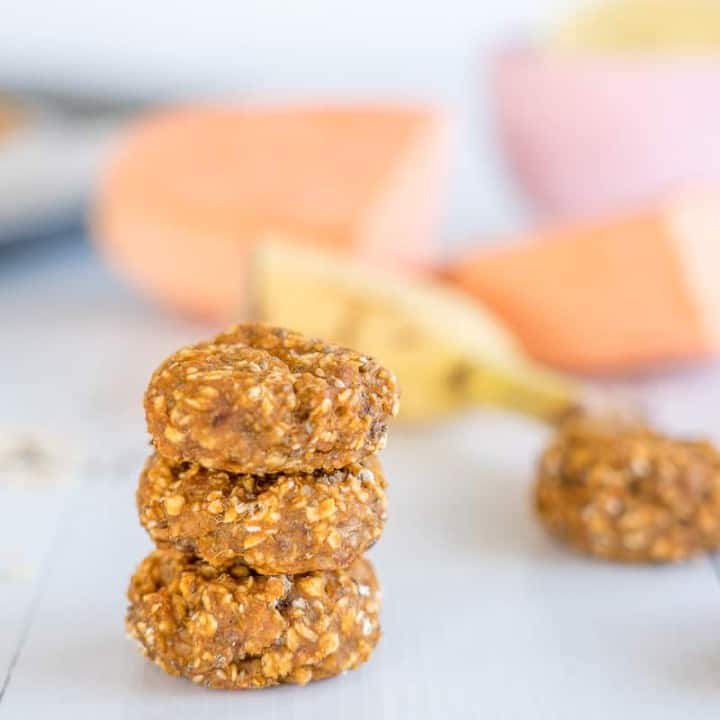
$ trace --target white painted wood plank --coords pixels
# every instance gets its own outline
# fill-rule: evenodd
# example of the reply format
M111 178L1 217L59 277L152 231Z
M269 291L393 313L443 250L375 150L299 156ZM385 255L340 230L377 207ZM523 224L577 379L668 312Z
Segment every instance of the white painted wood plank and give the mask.
M601 720L612 716L639 718L711 718L716 707L720 589L707 560L676 568L625 568L577 557L546 538L528 512L527 494L531 459L543 442L544 432L516 420L478 415L431 430L394 433L384 459L391 484L390 524L373 554L385 592L384 641L371 661L360 671L306 687L244 693L213 692L167 676L141 658L123 632L124 593L129 573L150 546L137 524L133 503L134 477L99 479L79 492L35 619L0 709L3 718L45 718L51 710L60 718L194 718L208 715L264 718L391 718L488 717Z
M66 485L56 485L35 487L7 486L0 485L0 507L2 511L2 521L0 525L0 605L2 616L0 624L0 692L18 651L22 637L30 621L35 599L43 582L44 571L47 564L53 542L57 535L60 518L60 510L69 491Z

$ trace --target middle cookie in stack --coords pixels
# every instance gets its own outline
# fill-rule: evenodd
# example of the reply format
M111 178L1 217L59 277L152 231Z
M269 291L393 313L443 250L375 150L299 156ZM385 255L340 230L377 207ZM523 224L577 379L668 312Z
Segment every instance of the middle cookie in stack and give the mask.
M192 463L175 464L156 454L148 460L141 476L137 496L140 520L158 547L171 547L196 556L217 568L242 563L262 574L293 574L346 567L380 537L386 517L385 482L378 460L374 458L332 472L320 471L310 474L241 475L207 469Z
M368 640L378 637L377 618L372 621L360 610L358 632L343 620L336 640L326 641L327 651L299 666L269 667L266 675L227 672L227 667L241 668L261 654L237 648L237 627L229 629L227 640L212 633L213 652L206 650L207 638L196 637L199 625L189 616L164 627L152 625L151 640L146 633L152 621L144 608L173 607L172 594L178 592L171 575L207 566L201 577L227 578L234 585L240 566L259 576L290 576L278 588L295 586L303 573L337 573L338 582L358 585L360 601L366 591L345 570L380 537L386 516L385 481L376 453L385 445L388 420L397 412L397 393L394 376L373 360L355 352L277 328L248 325L233 328L212 341L182 349L169 358L153 375L146 396L146 414L156 451L147 462L141 476L137 496L141 522L162 552L179 551L188 559L183 564L169 556L146 561L148 577L139 572L131 584L130 632L140 640L148 654L167 670L212 686L245 687L324 677L364 661L349 645L356 633ZM276 649L298 634L287 620L280 620L270 647ZM348 601L340 596L315 601L326 605L319 626L330 623L328 612L341 611ZM206 667L196 656L198 650L220 660Z

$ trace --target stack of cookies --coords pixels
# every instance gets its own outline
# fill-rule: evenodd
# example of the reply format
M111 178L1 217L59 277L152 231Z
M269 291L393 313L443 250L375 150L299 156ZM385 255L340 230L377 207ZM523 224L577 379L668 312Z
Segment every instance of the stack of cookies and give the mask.
M386 517L385 480L375 454L385 446L388 421L399 409L395 377L370 357L289 331L254 324L233 327L213 340L184 348L168 358L152 376L145 398L146 417L155 450L141 474L137 497L140 520L158 547L139 566L130 583L127 627L147 656L171 674L185 676L200 684L221 688L257 688L285 682L305 683L360 666L370 655L379 638L379 588L371 564L361 555L380 537Z

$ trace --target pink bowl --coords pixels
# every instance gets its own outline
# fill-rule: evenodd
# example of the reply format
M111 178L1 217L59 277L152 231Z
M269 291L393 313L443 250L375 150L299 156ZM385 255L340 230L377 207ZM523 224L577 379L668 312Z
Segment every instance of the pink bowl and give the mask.
M583 217L634 206L688 185L720 185L720 56L652 57L647 56L555 55L518 47L500 50L494 59L492 70L493 98L501 140L516 178L543 217Z

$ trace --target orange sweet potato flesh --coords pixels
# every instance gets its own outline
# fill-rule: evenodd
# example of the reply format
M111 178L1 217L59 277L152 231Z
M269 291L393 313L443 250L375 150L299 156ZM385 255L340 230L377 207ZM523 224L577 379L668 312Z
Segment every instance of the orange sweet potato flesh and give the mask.
M128 134L111 159L101 183L93 215L94 235L102 254L145 293L184 313L218 319L240 315L246 296L246 260L251 246L267 235L355 254L382 265L408 270L425 268L430 261L444 160L443 122L431 108L372 105L254 105L230 107L195 107L166 111L141 121Z
M542 361L567 370L595 373L616 373L706 356L715 345L707 328L702 308L683 261L682 242L663 211L647 211L605 222L544 232L510 247L476 253L457 262L449 271L450 278L459 286L494 309L510 325L533 356Z

